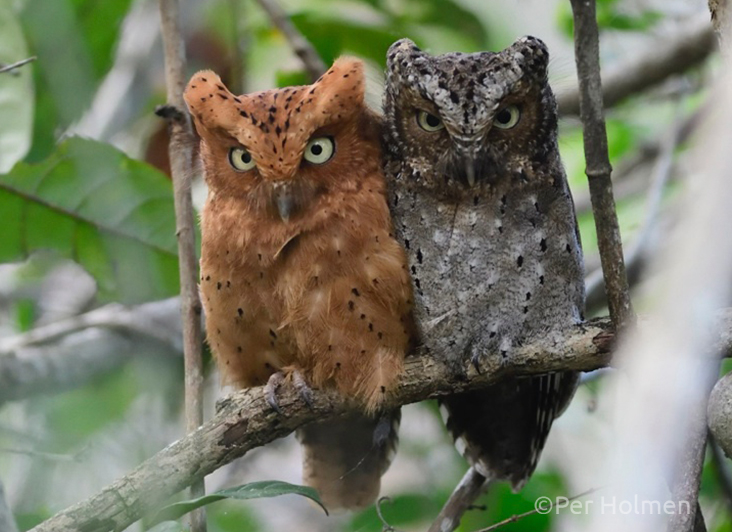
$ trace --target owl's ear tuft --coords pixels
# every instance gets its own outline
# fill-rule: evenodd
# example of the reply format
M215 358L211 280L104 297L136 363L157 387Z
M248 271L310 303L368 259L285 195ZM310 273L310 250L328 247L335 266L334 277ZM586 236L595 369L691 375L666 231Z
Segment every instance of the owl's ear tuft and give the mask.
M539 80L545 80L547 76L548 65L549 61L549 53L546 44L541 40L532 36L525 36L513 43L506 51L511 54L514 60L523 65L523 70L531 73Z
M238 100L226 87L217 74L209 70L204 70L195 74L188 83L183 95L190 112L194 116L197 129L202 126L210 129L217 127L227 127L235 115L235 107Z
M346 113L359 106L363 105L365 89L364 65L361 60L348 57L341 57L335 61L333 65L322 77L307 89L303 97L306 104L310 103L310 99L314 100L317 108L324 114L334 113L339 114Z
M418 46L414 42L407 38L403 38L392 44L387 52L387 70L393 70L398 69L402 61L407 60L412 61L419 56L424 55Z

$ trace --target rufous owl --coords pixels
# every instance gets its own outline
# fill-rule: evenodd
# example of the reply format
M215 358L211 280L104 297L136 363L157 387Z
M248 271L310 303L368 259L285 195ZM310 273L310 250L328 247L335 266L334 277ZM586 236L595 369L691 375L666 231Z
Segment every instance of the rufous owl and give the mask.
M336 389L362 408L345 417L314 423L297 431L304 448L304 481L318 490L327 508L361 508L373 502L379 493L380 479L395 452L399 410L384 412L381 405L397 383L412 336L411 314L412 290L404 250L394 237L386 200L380 148L380 126L376 115L365 106L363 64L356 59L340 58L315 84L234 96L213 72L204 71L192 76L184 95L201 139L201 155L208 194L202 214L201 294L206 316L207 339L226 382L242 388L282 382L284 376L297 385ZM388 435L379 443L374 433L379 425L388 427Z

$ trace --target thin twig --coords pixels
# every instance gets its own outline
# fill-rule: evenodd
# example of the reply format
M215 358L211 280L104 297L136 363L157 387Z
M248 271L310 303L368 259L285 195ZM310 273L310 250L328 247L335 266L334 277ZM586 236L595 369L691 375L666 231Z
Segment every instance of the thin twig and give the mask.
M64 454L47 452L30 449L26 449L7 447L0 447L0 453L16 454L53 461L64 462L80 462L82 457L87 451L86 447L73 454ZM0 531L4 530L0 526Z
M642 92L677 74L681 74L700 64L708 58L716 47L708 15L704 15L678 23L672 35L665 35L651 43L643 50L634 52L629 60L620 62L603 74L603 101L605 108L611 107L631 96ZM578 115L580 110L578 87L556 93L560 115Z
M459 526L461 517L488 488L488 484L485 477L476 471L474 467L470 467L442 508L437 517L429 528L428 532L451 532Z
M388 522L383 515L382 508L383 504L387 503L391 504L393 502L390 497L383 496L376 501L375 506L377 516L382 524L382 532L400 532L391 525Z
M601 260L608 296L610 316L618 330L632 323L634 317L629 294L621 241L610 176L612 169L609 161L606 130L603 112L602 91L599 62L599 42L595 0L571 0L575 32L575 52L580 90L580 114L583 125L584 148L587 165L586 173L588 177Z
M674 152L682 140L682 123L677 126L673 127L661 144L661 150L652 169L650 183L647 193L644 212L645 217L637 236L625 253L625 261L628 273L629 283L640 277L640 258L647 254L648 248L657 227L664 190L672 175ZM604 302L605 287L603 275L601 270L595 270L586 278L586 307L590 312Z
M170 131L169 154L174 191L181 291L181 311L183 323L185 370L185 407L187 431L191 434L203 424L202 387L202 349L201 306L197 285L198 275L195 247L194 217L191 193L192 163L194 138L191 125L182 96L184 84L185 56L184 45L179 26L180 21L178 0L160 0L161 25L164 45L167 95L167 104L179 111L178 115L169 121ZM205 510L200 509L190 514L192 532L206 532ZM205 492L205 484L202 476L191 486L191 496L195 498L203 496Z
M257 2L268 15L275 27L277 27L287 40L295 53L301 60L312 81L314 81L318 78L326 71L326 67L319 55L312 45L297 29L290 20L285 12L276 0L256 0Z
M514 515L490 526L476 531L474 532L491 532L508 524L514 523L526 517L536 514L540 512L544 514L548 513L553 509L554 505L550 500L547 500L548 504L547 506L540 506L536 504L534 509L517 515ZM591 494L599 490L601 488L593 488L577 495L566 499L566 502L570 502Z
M169 345L176 349L181 349L179 324L171 322L169 315L162 313L174 307L177 313L178 298L139 306L130 306L114 303L100 307L89 312L40 326L23 333L0 340L0 353L14 352L30 346L50 343L81 330L98 327L105 328L143 335Z
M6 499L2 482L0 480L0 532L19 532L14 518Z
M36 55L31 57L27 58L8 65L0 65L0 74L12 71L20 67L36 60L37 59Z

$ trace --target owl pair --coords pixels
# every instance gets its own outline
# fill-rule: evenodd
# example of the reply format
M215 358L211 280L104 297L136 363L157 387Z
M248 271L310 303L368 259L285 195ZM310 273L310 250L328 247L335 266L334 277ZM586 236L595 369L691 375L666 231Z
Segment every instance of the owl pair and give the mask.
M348 416L309 425L297 431L304 448L304 480L317 489L328 508L360 508L373 502L396 447L399 411L384 411L383 402L398 381L405 355L418 343L463 373L467 362L494 354L510 358L511 349L533 336L571 325L582 319L582 259L572 202L558 155L556 106L546 78L548 55L542 42L526 37L500 53L427 55L406 39L390 47L383 120L364 105L364 76L361 61L340 58L315 84L234 96L213 72L200 72L191 79L184 95L201 138L201 155L209 192L202 214L201 286L208 340L226 381L240 387L266 385L275 407L274 390L286 379L306 393L310 386L333 388L362 407ZM571 398L577 378L573 372L527 378L507 378L488 389L446 398L447 425L467 459L487 478L508 479L518 488L533 470L553 420Z

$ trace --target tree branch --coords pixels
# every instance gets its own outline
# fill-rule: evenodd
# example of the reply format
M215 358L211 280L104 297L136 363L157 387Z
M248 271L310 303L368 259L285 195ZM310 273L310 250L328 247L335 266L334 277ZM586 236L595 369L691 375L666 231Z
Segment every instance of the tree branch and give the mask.
M189 433L198 429L203 424L203 393L201 305L197 286L198 274L191 188L194 137L191 124L183 98L185 61L184 43L179 26L179 9L177 0L160 0L161 24L165 57L167 100L169 105L180 111L169 120L170 132L169 155L174 192L181 292L181 311L183 326L185 373L185 403L186 425ZM191 532L206 532L205 510L199 509L191 514ZM190 489L192 497L202 497L206 491L203 477L199 477Z
M0 354L16 352L24 348L40 344L47 344L66 336L90 328L105 328L142 335L170 345L175 349L182 350L182 345L180 340L181 330L178 318L179 297L135 306L130 306L114 303L100 307L89 312L43 325L21 334L0 340Z
M94 496L63 511L34 528L32 532L96 532L124 529L144 515L157 509L170 497L192 483L255 448L287 435L306 423L342 414L351 408L349 402L329 392L315 392L312 409L303 403L298 392L290 387L282 387L278 395L284 415L278 415L268 406L261 387L238 392L221 401L217 414L199 429L167 447ZM609 318L601 318L582 324L562 333L555 331L537 342L519 347L505 363L499 355L487 357L479 372L471 366L465 375L456 375L440 360L427 355L408 357L398 388L385 406L390 407L484 387L507 375L541 374L561 370L592 370L609 364L615 334ZM720 313L718 326L721 332L716 348L725 352L732 350L732 308Z
M603 74L603 102L605 108L612 107L628 97L641 92L658 84L671 76L683 73L707 59L715 49L715 42L708 16L704 15L690 20L678 25L678 31L672 36L667 36L652 43L640 53L633 55L632 59L607 69ZM560 115L577 115L580 111L580 95L578 86L568 90L558 92L557 99Z
M56 393L77 387L95 378L113 371L146 347L145 341L154 338L157 346L162 346L175 351L180 351L180 319L178 313L179 298L165 300L131 307L103 307L84 315L45 326L25 334L5 340L0 351L0 404L13 400L20 400L40 394ZM116 317L111 310L115 308L119 310ZM93 327L79 330L83 325ZM153 330L154 334L149 336L145 334ZM143 328L138 328L138 324L145 324ZM53 339L54 344L47 343Z
M273 23L286 38L295 53L301 60L312 81L318 79L326 70L326 66L314 48L297 29L292 23L285 12L276 0L255 0L267 14Z
M612 170L608 156L607 137L603 113L602 90L599 63L599 40L595 9L595 0L571 0L574 19L575 51L580 91L580 114L583 125L584 146L589 184L603 273L607 289L610 315L617 329L631 323L634 318L629 296L628 283L623 258L622 245L617 218L610 175Z
M708 0L709 9L711 14L712 24L720 45L723 54L727 56L731 55L732 45L732 7L728 0Z
M322 392L314 394L312 410L302 402L298 392L286 386L278 395L285 416L276 415L266 401L261 387L238 392L222 401L218 413L198 430L169 446L96 495L60 513L34 528L33 532L99 532L124 529L147 513L158 508L170 497L192 483L244 454L251 449L287 435L303 424L343 413L351 408L350 404L332 393ZM488 356L479 373L471 366L465 375L454 375L442 361L426 355L409 357L399 385L386 407L416 402L429 398L483 387L508 374L535 374L567 369L590 370L608 364L614 336L609 319L599 319L576 327L564 333L550 333L539 342L518 348L506 364L499 355ZM732 330L732 311L724 315L724 325ZM732 346L732 333L724 338L725 344Z
M459 526L461 517L471 506L489 487L485 477L476 471L474 467L470 467L461 480L451 495L430 527L428 532L451 532Z

